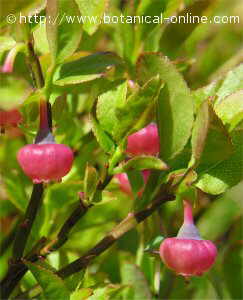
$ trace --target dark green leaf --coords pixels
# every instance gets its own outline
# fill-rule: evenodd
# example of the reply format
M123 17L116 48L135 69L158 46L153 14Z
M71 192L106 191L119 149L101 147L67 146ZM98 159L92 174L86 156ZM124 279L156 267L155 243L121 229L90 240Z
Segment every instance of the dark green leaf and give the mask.
M25 263L36 279L37 281L40 285L42 287L45 298L51 300L56 299L65 300L69 300L70 298L70 293L63 280L59 277L52 271L44 265L40 263L34 263L26 261L25 262Z
M101 53L96 53L88 56L82 57L77 60L65 63L59 67L54 75L54 83L61 86L69 84L74 84L81 83L93 80L104 76L109 69L114 66L122 65L122 60L116 55L110 52L99 52Z

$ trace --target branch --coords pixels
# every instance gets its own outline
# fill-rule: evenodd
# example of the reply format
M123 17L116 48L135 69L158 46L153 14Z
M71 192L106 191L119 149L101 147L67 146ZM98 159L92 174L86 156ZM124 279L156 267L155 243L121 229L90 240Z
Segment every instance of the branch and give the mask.
M71 214L61 228L58 234L56 239L51 242L46 246L40 248L40 242L42 246L42 240L39 241L35 247L31 250L29 254L25 256L25 259L29 261L34 262L38 260L40 253L42 257L46 257L49 253L58 249L67 241L68 235L77 222L86 214L88 210L92 205L86 206L81 202L83 201L78 201L77 205ZM19 263L12 264L7 274L1 283L2 297L4 299L8 297L11 292L28 270L25 264L21 261L17 262Z
M148 217L159 207L164 203L175 199L175 195L167 194L166 193L162 196L159 196L155 199L150 207L136 213L129 213L127 217L120 223L105 237L99 242L90 250L80 258L69 264L57 272L60 277L65 278L69 276L86 268L90 262L95 258L113 245L118 239L137 225L143 221Z
M12 258L8 272L4 278L1 283L1 295L3 299L8 298L12 290L15 286L15 282L11 279L18 273L19 269L18 267L20 263L20 259L22 258L31 229L41 203L43 191L43 184L34 184L32 193L23 221L19 225L16 234L13 246L13 254Z

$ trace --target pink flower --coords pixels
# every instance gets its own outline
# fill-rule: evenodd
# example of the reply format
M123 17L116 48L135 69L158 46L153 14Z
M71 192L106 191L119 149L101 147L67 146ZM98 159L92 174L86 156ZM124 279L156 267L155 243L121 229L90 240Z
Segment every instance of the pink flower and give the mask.
M26 175L32 179L34 183L46 182L53 181L61 181L62 177L66 175L70 170L72 166L73 160L73 153L70 148L65 145L61 144L50 143L48 144L30 144L25 146L18 151L17 158L20 165Z
M214 244L210 240L202 240L197 229L193 222L192 209L190 202L184 201L184 222L178 233L177 237L171 238L167 238L161 243L160 248L160 257L167 267L173 270L178 274L186 277L193 276L199 276L210 269L215 261L217 254L217 250Z
M114 177L118 180L120 188L122 191L131 197L133 197L132 189L127 175L126 173L119 173L121 174L116 174ZM150 171L148 170L144 170L143 169L142 174L144 181L145 185L147 183L150 173ZM144 189L143 187L138 193L138 196L141 197Z
M133 156L144 155L157 155L159 152L159 138L157 126L155 123L150 124L144 128L128 136L127 143L127 147L126 151L129 155Z

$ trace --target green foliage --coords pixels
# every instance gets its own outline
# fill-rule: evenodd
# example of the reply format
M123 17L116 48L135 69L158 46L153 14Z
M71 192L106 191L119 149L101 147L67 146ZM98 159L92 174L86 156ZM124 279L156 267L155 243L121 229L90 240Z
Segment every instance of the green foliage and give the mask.
M45 299L54 299L56 298L64 300L69 300L70 298L70 292L66 286L63 280L56 275L54 274L53 269L49 268L49 266L45 264L41 263L33 263L26 261L25 263L28 267L42 288Z
M80 25L76 22L68 24L68 23L62 20L62 17L66 15L75 16L79 16L79 11L76 2L73 0L68 1L62 0L63 1L53 0L55 1L48 0L46 10L46 16L49 21L47 23L47 37L49 44L50 52L53 58L53 64L58 64L62 63L64 59L70 56L75 51L79 44L81 37L81 30Z
M138 62L137 68L137 72L140 82L151 76L158 74L165 85L161 91L158 100L158 123L160 135L160 143L161 147L160 151L160 155L166 162L171 160L182 151L187 142L190 137L193 119L193 100L190 94L190 91L181 75L167 58L159 54L147 54L141 56Z

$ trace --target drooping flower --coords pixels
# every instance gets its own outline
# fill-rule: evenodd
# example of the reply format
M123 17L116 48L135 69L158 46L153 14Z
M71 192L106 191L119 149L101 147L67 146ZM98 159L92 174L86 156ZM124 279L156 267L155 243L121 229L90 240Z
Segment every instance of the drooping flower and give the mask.
M184 222L178 233L177 237L171 238L167 238L161 243L160 248L160 257L167 267L173 270L178 274L186 277L195 276L199 276L210 269L215 261L217 254L217 250L215 246L211 241L207 240L203 240L200 236L198 231L193 221L192 211L192 207L188 201L184 201Z

